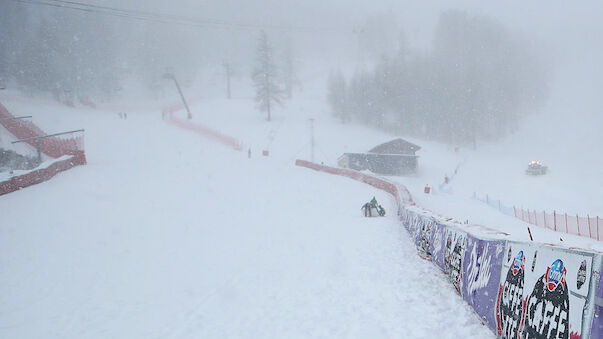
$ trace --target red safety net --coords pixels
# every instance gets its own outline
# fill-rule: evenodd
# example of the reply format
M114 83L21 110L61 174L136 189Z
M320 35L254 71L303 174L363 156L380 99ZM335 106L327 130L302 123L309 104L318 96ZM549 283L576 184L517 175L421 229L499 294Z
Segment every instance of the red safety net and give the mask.
M515 217L533 225L549 229L560 232L587 237L598 240L603 239L603 219L596 217L592 217L588 216L584 217L577 215L571 215L564 213L557 213L556 211L552 213L548 213L544 211L527 210L522 208L515 208Z

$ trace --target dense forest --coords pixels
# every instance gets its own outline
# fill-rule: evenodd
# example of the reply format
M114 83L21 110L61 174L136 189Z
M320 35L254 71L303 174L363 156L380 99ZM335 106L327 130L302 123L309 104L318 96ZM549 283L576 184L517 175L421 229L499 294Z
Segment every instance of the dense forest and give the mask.
M474 143L476 139L494 139L513 131L522 117L528 115L545 97L547 90L547 71L529 44L520 37L513 34L501 24L486 16L471 15L460 11L447 11L440 16L431 48L428 52L412 52L404 43L404 39L399 37L398 50L393 53L382 54L373 66L361 68L347 78L342 71L334 71L330 77L328 98L334 115L344 122L353 120L391 132L422 137L459 144Z
M165 24L127 19L96 12L88 12L44 6L35 6L12 1L0 1L0 85L7 86L32 94L43 92L52 93L58 101L71 102L88 98L97 101L107 100L119 94L123 87L132 82L140 86L146 94L155 95L160 94L164 87L172 85L161 77L167 72L177 74L180 81L186 85L195 80L196 73L212 54L222 52L204 38L212 33L181 25ZM199 45L208 46L201 55Z

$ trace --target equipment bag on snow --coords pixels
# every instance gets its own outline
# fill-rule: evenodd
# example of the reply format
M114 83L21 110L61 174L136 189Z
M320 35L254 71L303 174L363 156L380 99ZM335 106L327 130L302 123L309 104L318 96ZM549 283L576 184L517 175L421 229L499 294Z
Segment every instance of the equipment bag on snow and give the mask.
M363 205L361 209L364 216L367 217L371 217L384 216L385 212L384 208L380 205L376 204L367 203Z

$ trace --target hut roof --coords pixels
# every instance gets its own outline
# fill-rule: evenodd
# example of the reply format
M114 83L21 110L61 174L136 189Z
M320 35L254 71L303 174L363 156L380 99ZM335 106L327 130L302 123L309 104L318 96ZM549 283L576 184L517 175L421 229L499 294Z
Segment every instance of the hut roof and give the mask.
M416 151L422 148L421 147L405 140L400 138L384 143L373 148L368 153L389 154L393 154L414 155Z

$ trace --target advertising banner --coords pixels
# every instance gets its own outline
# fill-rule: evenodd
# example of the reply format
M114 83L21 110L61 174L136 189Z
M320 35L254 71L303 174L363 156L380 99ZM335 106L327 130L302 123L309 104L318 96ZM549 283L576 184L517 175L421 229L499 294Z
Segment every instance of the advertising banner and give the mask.
M400 213L400 219L405 227L409 232L414 242L417 247L419 246L419 235L422 224L424 222L424 218L419 214L413 211L406 209L402 209Z
M446 239L447 233L446 226L436 221L433 225L431 232L431 254L432 260L442 271L447 272L446 261L445 259L448 253L446 245Z
M494 331L497 327L495 315L492 311L496 304L504 252L505 246L505 242L501 240L482 240L467 234L465 255L463 263L463 270L462 295L469 305L471 305L476 312Z
M584 311L589 291L594 254L528 243L507 242L505 249L501 276L495 311L498 335L503 338L555 338L574 339L581 338Z
M443 227L446 233L444 253L444 265L445 271L448 275L450 280L458 293L462 295L463 275L463 262L465 257L467 233L459 231L451 227Z
M599 272L599 279L598 285L596 290L595 305L595 310L592 325L591 338L603 338L603 272Z

